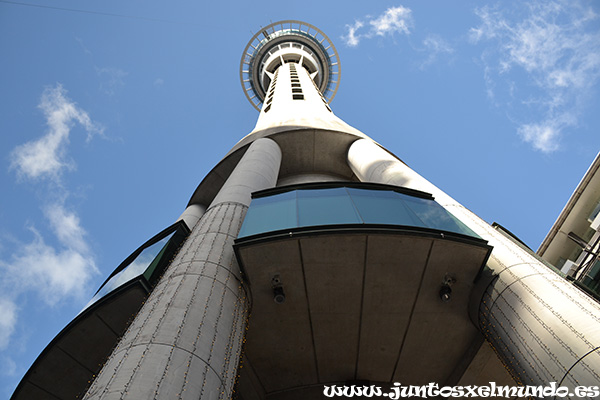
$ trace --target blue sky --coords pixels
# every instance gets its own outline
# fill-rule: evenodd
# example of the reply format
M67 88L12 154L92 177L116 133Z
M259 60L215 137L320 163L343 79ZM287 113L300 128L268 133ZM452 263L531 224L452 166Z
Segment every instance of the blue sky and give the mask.
M238 73L241 51L259 27L284 19L300 19L321 28L337 46L341 61L341 84L331 108L337 115L388 148L416 170L485 220L502 224L536 250L599 149L600 5L591 1L432 1L416 0L377 2L316 1L290 2L101 1L32 0L25 5L0 0L0 107L0 398L8 398L24 373L47 343L81 310L107 275L140 244L173 222L183 210L198 183L240 138L252 130L258 114L244 98Z

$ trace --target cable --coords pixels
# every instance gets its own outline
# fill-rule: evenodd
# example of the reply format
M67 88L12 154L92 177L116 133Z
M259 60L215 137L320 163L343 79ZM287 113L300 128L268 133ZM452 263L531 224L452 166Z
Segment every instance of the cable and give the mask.
M173 21L153 18L127 15L112 13L93 11L60 7L43 5L38 4L18 2L7 0L0 0L0 3L4 3L17 5L31 7L73 12L106 16L125 18L167 23L176 24L181 24L197 26L201 26L201 24L182 22Z

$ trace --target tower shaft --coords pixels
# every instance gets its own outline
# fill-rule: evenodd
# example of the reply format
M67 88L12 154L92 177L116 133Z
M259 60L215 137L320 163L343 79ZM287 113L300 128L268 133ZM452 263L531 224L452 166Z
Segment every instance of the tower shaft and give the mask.
M339 119L333 114L326 100L318 89L310 74L302 63L286 62L277 68L274 73L254 131L270 128L289 125L306 126L314 126L318 123L323 126L340 123Z

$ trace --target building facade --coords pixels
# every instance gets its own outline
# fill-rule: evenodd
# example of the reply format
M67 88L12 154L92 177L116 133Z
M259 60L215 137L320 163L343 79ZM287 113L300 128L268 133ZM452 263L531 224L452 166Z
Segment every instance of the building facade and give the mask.
M598 154L567 203L538 250L538 254L545 260L556 266L563 273L578 286L596 299L600 299L600 262L599 258L600 250L600 154Z
M254 131L241 139L201 182L179 220L143 245L117 268L87 307L47 348L22 381L13 398L69 398L81 394L84 399L297 399L322 398L324 385L356 383L389 386L394 382L415 386L434 382L440 385L497 384L545 385L552 381L571 388L600 381L600 306L499 229L489 225L413 171L395 155L333 114L330 104L339 85L340 63L334 44L317 27L298 21L281 21L261 29L245 47L239 72L245 96L260 113Z

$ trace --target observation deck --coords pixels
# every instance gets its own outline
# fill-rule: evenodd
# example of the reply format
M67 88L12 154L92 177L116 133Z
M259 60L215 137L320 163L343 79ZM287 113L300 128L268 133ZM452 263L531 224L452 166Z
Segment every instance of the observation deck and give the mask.
M303 398L322 398L323 385L357 381L384 386L392 382L423 384L436 381L441 385L454 385L466 370L472 358L469 354L480 347L479 333L468 317L467 311L474 280L481 272L492 249L487 243L444 208L428 193L395 186L363 182L338 181L295 184L255 192L234 246L238 262L252 291L252 309L237 390L240 399L292 400ZM442 298L443 288L448 291L447 301Z
M240 64L240 80L246 96L255 109L260 111L272 78L278 67L287 62L294 62L302 65L309 73L317 87L329 103L334 98L338 89L341 71L338 53L332 42L321 30L310 24L295 20L285 20L268 25L255 34L245 47Z

